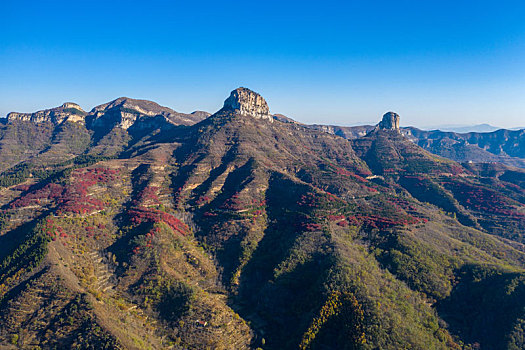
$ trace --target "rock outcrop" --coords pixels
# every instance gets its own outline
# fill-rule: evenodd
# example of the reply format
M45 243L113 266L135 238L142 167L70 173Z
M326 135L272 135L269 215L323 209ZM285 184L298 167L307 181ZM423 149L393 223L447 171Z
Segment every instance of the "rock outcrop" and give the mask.
M39 111L32 113L24 113L12 112L7 115L7 119L11 122L17 120L24 121L28 121L36 123L50 122L54 124L59 124L65 121L85 123L85 119L86 113L77 103L67 102L59 107Z
M225 100L223 110L231 111L240 115L253 117L257 119L265 119L273 123L273 117L270 115L267 103L263 97L257 93L247 88L241 87L232 91L229 97Z
M161 106L153 101L133 99L125 97L120 97L120 98L104 104L97 106L92 109L90 113L96 114L106 112L110 110L117 110L124 111L130 113L137 112L134 114L140 114L150 116L175 114L176 112L170 108Z
M118 127L124 129L128 129L140 119L151 117L159 117L167 122L176 125L191 125L201 120L206 118L209 114L205 112L199 111L189 114L179 113L167 107L162 106L154 102L146 100L140 100L122 97L112 101L93 108L90 113L89 119L92 126L97 128L104 127ZM151 119L148 124L155 123ZM159 120L159 118L154 119Z
M295 124L303 124L298 122L293 119L282 114L273 114L272 116L274 120L276 120L284 123Z
M392 112L388 112L383 115L383 117L381 121L377 126L378 129L387 130L394 130L399 131L399 127L400 117L397 113Z

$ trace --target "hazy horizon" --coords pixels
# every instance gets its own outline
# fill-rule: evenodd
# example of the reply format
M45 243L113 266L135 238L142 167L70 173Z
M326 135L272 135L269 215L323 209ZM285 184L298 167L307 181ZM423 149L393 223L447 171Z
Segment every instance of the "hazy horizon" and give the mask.
M475 6L450 1L417 3L406 1L350 4L328 1L321 6L313 2L217 3L175 4L164 1L153 1L147 8L126 2L21 2L1 3L0 72L0 117L12 111L29 112L57 106L67 101L76 102L87 110L121 96L151 100L180 112L190 112L197 109L213 112L219 109L231 90L243 85L261 94L268 102L272 113L281 113L301 122L346 125L363 123L376 124L384 112L392 110L401 115L401 124L420 127L443 124L488 124L507 128L523 126L525 83L525 4L521 2L476 2Z

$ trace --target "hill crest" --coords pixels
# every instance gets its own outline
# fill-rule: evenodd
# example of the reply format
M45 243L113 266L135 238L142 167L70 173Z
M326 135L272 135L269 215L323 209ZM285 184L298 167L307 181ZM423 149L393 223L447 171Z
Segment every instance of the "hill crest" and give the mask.
M268 104L262 96L247 88L241 87L232 91L229 97L225 100L224 105L221 111L230 111L243 116L250 116L259 119L267 120L273 123L273 118L270 114Z

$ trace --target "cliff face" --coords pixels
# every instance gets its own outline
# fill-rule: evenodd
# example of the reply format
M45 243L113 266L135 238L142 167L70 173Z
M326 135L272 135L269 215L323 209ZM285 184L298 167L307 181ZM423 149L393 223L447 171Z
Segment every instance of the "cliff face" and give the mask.
M399 131L399 127L400 117L397 113L392 112L388 112L383 115L383 117L381 121L378 125L378 129L387 130L395 130Z
M145 118L152 117L161 116L160 120L162 119L172 124L179 125L191 125L205 118L209 115L205 112L196 112L189 114L179 113L167 107L162 106L152 101L132 99L130 98L122 97L113 101L94 107L90 112L89 120L91 125L96 128L117 127L126 130L135 124L141 117ZM148 124L154 123L154 121L149 120Z
M114 127L118 127L126 130L134 124L141 115L151 117L158 115L168 116L177 112L150 101L130 99L131 98L122 97L113 101L94 107L90 113L90 121L93 127L97 128Z
M28 121L36 123L50 122L54 124L59 124L67 120L67 121L84 123L85 119L86 113L78 104L67 102L62 105L62 106L50 109L38 111L33 113L24 113L12 112L7 115L8 122L17 120L24 121Z
M232 111L239 115L250 116L259 119L264 119L273 122L273 118L269 112L269 108L264 98L257 93L242 87L232 91L229 97L225 100L223 110Z
M177 113L170 108L161 106L154 102L146 100L141 100L124 97L120 97L120 98L104 104L94 107L91 112L94 114L114 109L135 111L134 112L149 116L175 114L173 113Z

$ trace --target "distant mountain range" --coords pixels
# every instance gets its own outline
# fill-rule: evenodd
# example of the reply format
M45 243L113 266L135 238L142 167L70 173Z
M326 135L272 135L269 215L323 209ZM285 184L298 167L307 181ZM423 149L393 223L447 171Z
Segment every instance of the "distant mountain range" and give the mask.
M454 132L458 133L479 132L479 133L496 131L503 128L494 126L487 124L480 124L476 125L443 125L431 126L420 128L426 130L436 130Z
M475 132L480 133L491 132L496 131L501 129L514 130L521 130L525 129L525 126L521 127L504 128L490 125L491 124L480 124L476 125L441 125L422 127L418 129L429 131L436 130L452 132L461 133L466 133Z
M246 87L232 91L219 112L182 114L150 101L121 98L85 111L73 103L34 113L10 113L0 126L0 349L17 349L524 349L525 342L525 170L502 163L524 166L524 131L499 130L488 133L460 133L400 128L400 116L389 111L373 126L347 127L299 124L284 116L272 116L264 98Z
M449 132L438 130L425 131L412 127L401 128L401 133L413 142L433 153L460 162L496 162L518 167L525 168L525 129L515 130L500 129L490 132L475 132L463 133ZM349 139L356 139L362 137L375 127L370 125L348 127L321 125L305 125L304 127L311 128L327 132Z
M485 124L470 127L464 126L455 128L444 126L440 129L423 130L413 127L404 127L400 129L402 134L425 149L435 154L460 162L496 162L525 169L525 128L502 129ZM304 127L327 132L350 140L362 137L374 129L374 125L343 126L315 124L309 125L296 122L292 119L280 114L273 117L278 120L290 123L295 123ZM464 130L463 132L444 131L446 129ZM478 132L466 130L480 130Z

